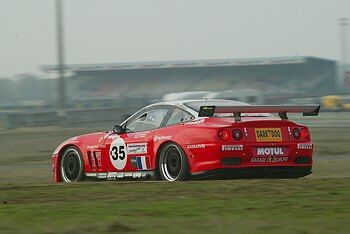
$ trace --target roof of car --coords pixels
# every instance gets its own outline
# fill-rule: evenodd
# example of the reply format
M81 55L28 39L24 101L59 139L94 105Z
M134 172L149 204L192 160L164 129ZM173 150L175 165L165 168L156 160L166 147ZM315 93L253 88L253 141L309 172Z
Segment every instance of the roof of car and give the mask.
M247 103L232 100L218 99L190 99L186 100L178 100L168 101L160 102L149 105L149 106L164 105L171 105L184 107L185 106L184 103L195 102L208 102L213 101L218 102L222 101L223 102L231 102L233 106L234 105L247 105Z

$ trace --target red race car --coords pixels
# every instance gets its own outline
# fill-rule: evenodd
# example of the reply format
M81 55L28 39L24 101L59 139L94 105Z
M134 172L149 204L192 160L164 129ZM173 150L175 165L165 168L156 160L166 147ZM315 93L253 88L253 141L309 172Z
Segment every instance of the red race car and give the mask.
M249 176L288 177L302 177L311 173L312 165L313 144L307 127L292 122L287 119L287 113L302 113L306 116L314 116L319 114L319 105L292 106L266 105L254 106L235 101L211 99L213 100L188 100L158 103L147 106L138 111L120 125L116 125L112 130L73 137L62 143L54 152L52 158L53 173L55 182L77 182L89 177L100 179L114 180L125 179L141 179L156 178L168 181L178 181L192 178Z

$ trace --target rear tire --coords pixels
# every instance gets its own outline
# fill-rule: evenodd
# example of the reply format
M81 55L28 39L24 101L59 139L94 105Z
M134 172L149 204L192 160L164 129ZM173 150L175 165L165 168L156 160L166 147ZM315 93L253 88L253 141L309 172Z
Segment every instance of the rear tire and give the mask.
M78 148L74 147L68 147L64 152L61 158L60 163L60 170L61 178L62 182L77 182L83 180L84 174L84 168L83 159L81 154Z
M171 181L182 181L188 179L189 175L189 166L186 154L180 146L174 143L167 143L161 150L159 157L158 167L160 176L162 180Z

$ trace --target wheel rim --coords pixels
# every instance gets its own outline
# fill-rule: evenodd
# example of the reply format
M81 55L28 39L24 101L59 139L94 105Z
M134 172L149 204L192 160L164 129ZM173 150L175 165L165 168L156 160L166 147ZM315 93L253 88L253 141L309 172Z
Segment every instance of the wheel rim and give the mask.
M177 146L173 145L169 147L168 147L164 153L164 155L161 160L161 169L164 176L168 181L174 181L179 177L181 169L182 161L180 150Z
M62 179L66 182L73 182L77 180L81 172L81 160L79 154L75 149L70 150L64 154L61 163L61 171Z

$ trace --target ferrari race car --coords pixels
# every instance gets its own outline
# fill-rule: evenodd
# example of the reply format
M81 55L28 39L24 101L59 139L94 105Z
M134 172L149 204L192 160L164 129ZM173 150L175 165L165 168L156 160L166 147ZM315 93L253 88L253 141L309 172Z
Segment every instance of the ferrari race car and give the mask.
M288 120L287 113L301 113L305 116L316 116L319 112L319 105L290 106L264 105L255 106L235 101L210 99L208 100L190 100L163 102L150 105L141 109L120 124L115 126L110 131L94 133L73 137L62 143L54 152L52 156L53 177L55 182L74 182L81 181L85 178L92 178L109 180L158 178L167 181L179 181L191 178L203 178L219 176L234 177L239 175L252 176L302 177L311 173L312 163L313 146L308 128Z

